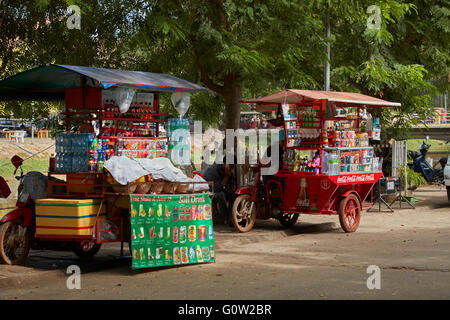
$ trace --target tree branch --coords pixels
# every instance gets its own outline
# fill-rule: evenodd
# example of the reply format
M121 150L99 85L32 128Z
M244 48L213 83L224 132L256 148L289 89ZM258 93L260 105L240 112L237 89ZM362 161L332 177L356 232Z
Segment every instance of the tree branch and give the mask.
M215 2L218 14L223 27L228 31L229 31L229 26L228 21L225 14L225 10L223 0L216 0Z
M191 34L189 37L191 41L193 48L194 54L196 58L197 63L199 67L201 79L204 84L210 89L219 93L223 95L225 90L224 86L221 86L215 83L214 82L209 76L207 70L205 66L202 62L202 58L201 53L197 45L196 46L197 43L196 38Z

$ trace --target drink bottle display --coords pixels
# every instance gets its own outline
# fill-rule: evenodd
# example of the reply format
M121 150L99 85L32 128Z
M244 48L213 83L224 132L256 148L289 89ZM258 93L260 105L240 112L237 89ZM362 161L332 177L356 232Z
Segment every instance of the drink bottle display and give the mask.
M132 259L133 268L143 268L193 263L205 263L215 261L213 226L211 216L211 200L209 195L199 194L194 196L176 195L142 195L130 198L131 218L132 250L137 250L137 257ZM186 220L186 213L190 214L193 207L197 216L203 215L203 220ZM145 248L145 259L140 259L140 248ZM148 249L154 254L154 258L150 259ZM180 212L185 218L180 220Z
M301 210L308 210L309 208L309 200L307 191L307 187L306 178L301 178L300 183L300 187L297 199L297 207Z

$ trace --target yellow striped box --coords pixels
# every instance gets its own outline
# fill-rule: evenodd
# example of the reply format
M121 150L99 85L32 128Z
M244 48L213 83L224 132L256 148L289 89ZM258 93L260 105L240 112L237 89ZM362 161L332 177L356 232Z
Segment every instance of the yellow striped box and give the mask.
M100 208L101 201L94 199L41 199L36 201L36 237L48 237L53 235L58 236L91 236L97 215ZM105 217L105 203L100 210L99 217Z

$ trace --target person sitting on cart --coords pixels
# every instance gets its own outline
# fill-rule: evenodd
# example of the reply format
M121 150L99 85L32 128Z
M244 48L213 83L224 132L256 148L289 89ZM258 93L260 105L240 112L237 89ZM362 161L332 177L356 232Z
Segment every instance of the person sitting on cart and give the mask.
M285 151L285 141L284 130L280 128L278 142L273 142L267 149L263 159L262 158L261 165L264 167L270 167L275 168L277 172L283 168L283 164ZM271 175L263 175L264 186L266 186L269 180L277 180L283 183L282 179L280 179L273 174ZM271 160L275 160L273 156L275 154L271 151L276 149L276 143L278 143L278 158L277 156L278 162L273 165ZM279 192L278 188L275 184L271 184L272 191ZM274 190L277 189L277 191Z
M282 169L283 165L285 151L284 148L285 147L284 142L285 138L284 135L284 131L282 128L279 132L278 147L278 166L275 166L276 169L277 167L277 171ZM265 156L261 162L263 167L271 167L272 165L272 149L276 149L276 145L274 145L278 142L273 142L266 150Z
M213 200L216 202L219 215L223 217L225 224L230 224L231 220L231 209L236 196L235 192L236 188L235 178L233 173L234 171L236 161L236 157L234 157L234 161L231 165L226 163L226 156L223 157L223 164L215 163L202 172L202 175L205 180L214 182L214 196Z

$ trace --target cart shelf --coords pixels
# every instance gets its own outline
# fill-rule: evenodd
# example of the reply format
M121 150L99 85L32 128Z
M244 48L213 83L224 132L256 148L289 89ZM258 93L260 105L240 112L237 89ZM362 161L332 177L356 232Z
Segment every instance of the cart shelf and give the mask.
M166 137L143 137L135 136L137 137L131 136L112 136L102 135L98 137L102 139L129 139L144 140L149 139L147 140L152 140L169 139Z
M324 147L325 150L339 151L342 150L366 150L373 149L373 147L368 146L370 147Z
M55 198L78 198L82 197L87 198L103 198L105 190L103 186L104 174L103 172L48 172L48 196ZM50 177L59 175L66 175L66 181L55 181ZM57 190L58 186L62 190Z
M138 123L149 122L167 122L167 120L165 119L149 119L131 118L110 118L100 117L99 120L106 121L106 120L117 121L125 121Z

